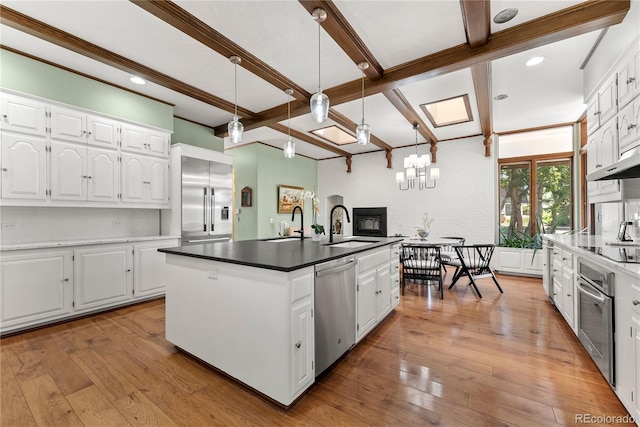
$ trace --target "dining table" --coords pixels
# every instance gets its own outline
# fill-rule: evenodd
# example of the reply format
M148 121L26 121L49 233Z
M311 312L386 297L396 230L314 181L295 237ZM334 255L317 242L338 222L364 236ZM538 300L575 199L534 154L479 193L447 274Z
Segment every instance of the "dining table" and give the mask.
M439 237L432 237L423 238L415 237L408 237L402 240L401 244L405 246L411 245L424 246L433 246L431 245L440 246L451 246L459 244L459 239L455 239Z

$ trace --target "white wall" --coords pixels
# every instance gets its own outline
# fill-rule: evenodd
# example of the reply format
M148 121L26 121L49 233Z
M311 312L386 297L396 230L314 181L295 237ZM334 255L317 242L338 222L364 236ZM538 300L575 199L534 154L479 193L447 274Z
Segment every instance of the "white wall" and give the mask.
M495 158L484 158L484 148L481 136L438 143L437 161L441 177L435 189L421 191L416 189L401 192L395 182L395 172L401 170L404 157L415 152L415 147L410 147L393 150L393 169L387 169L384 151L353 156L352 173L347 175L344 158L318 161L318 192L322 206L321 213L324 223L328 225L327 196L341 195L350 215L352 207L375 207L386 206L388 214L388 234L415 235L415 227L420 225L423 212L428 211L435 220L430 230L433 236L464 236L469 243L491 243L495 242L496 218L496 173ZM419 145L419 154L427 153L427 145ZM351 224L345 224L345 235L351 235Z
M155 209L116 209L89 208L1 207L0 212L2 231L0 238L0 244L5 245L21 243L32 243L66 241L74 241L90 239L153 236L160 235L159 222L159 211Z

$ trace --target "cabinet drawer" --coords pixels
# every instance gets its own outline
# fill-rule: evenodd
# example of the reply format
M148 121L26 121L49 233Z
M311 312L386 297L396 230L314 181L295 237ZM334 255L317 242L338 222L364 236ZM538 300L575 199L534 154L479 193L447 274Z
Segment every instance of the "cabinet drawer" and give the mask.
M571 269L573 269L573 255L572 253L565 250L563 250L563 255L562 260L565 265Z
M399 260L400 254L400 245L398 244L394 245L393 244L390 248L390 259L393 263L394 260Z
M388 261L389 261L390 252L388 248L384 248L379 250L372 250L371 253L368 252L364 255L358 258L358 269L359 273L364 272L372 268L374 268Z

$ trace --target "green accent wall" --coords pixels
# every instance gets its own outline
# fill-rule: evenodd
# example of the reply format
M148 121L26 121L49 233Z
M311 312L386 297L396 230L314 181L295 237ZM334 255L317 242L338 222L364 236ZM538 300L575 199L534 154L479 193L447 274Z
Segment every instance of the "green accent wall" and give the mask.
M0 87L14 90L27 94L33 95L139 123L173 131L173 106L88 78L0 48ZM128 81L121 84L128 84Z
M302 187L307 191L317 191L317 161L301 156L296 156L292 159L284 158L282 150L262 144L250 144L225 151L234 158L235 182L235 207L241 211L234 216L235 240L242 240L274 237L278 236L277 221L286 221L291 225L300 225L300 215L296 214L295 221L291 221L291 214L277 214L277 203L278 185L282 184ZM251 207L241 207L241 189L246 186L252 189L253 202ZM312 217L311 200L305 200L304 213L304 225L309 228Z
M174 132L172 136L172 144L179 143L187 144L220 152L224 152L224 139L215 136L212 128L174 117L173 124L173 128Z

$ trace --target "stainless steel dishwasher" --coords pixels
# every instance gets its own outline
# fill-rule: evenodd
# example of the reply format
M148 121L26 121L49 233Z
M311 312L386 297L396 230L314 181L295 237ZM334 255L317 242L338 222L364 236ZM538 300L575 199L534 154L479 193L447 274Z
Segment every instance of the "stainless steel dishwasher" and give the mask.
M319 375L337 360L355 344L356 330L355 310L356 306L356 266L355 257L345 257L339 259L316 265L315 270L315 348L316 376Z

